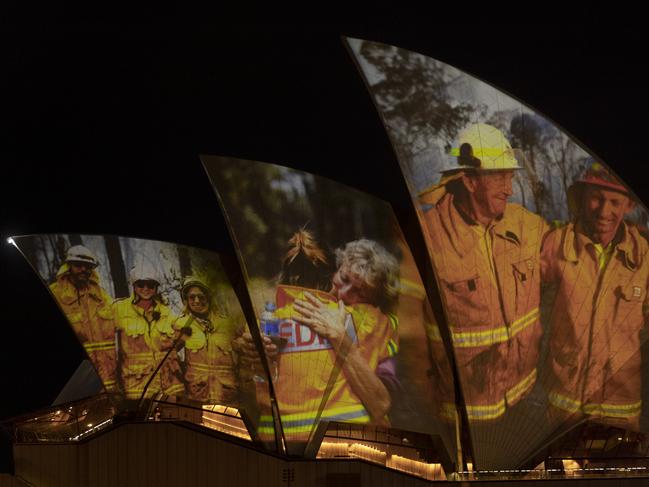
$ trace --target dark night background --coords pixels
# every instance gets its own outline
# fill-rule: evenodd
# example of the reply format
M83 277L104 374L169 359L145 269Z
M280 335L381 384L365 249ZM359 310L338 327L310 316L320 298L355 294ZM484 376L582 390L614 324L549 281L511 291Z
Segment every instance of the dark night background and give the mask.
M460 35L455 24L410 24L384 21L373 24L342 24L258 25L222 23L179 29L172 25L120 27L88 23L66 28L34 23L26 27L2 26L0 81L0 255L2 338L0 342L0 420L49 405L83 358L83 352L52 299L18 251L5 243L7 236L34 233L83 233L114 234L178 242L221 252L233 253L213 190L199 160L199 154L223 155L273 162L322 174L391 201L398 212L409 212L410 204L392 149L363 81L340 39L340 34L375 40L413 50L454 65L506 91L552 119L613 167L646 203L649 199L646 182L646 115L649 108L646 78L641 73L646 59L644 34L634 28L608 29L605 15L596 15L577 24L493 24L469 29L468 35Z

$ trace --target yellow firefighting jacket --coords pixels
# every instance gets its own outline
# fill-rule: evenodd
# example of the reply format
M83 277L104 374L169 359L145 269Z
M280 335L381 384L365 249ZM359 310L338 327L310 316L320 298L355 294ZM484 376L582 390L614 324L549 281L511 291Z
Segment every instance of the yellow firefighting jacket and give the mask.
M403 257L400 264L400 290L397 311L399 322L399 340L402 351L399 361L399 375L407 378L407 384L405 388L407 404L402 396L393 405L393 412L402 424L410 424L415 429L423 422L429 422L429 416L433 411L439 417L442 413L442 396L448 404L454 404L453 374L442 341L430 341L431 333L440 334L418 270L410 249L403 240L399 245ZM401 406L412 410L402 413L398 410ZM417 391L416 395L406 393L412 390Z
M50 289L87 353L89 358L96 369L107 391L113 391L116 384L115 374L116 368L115 343L115 334L110 305L112 298L99 286L99 277L96 271L92 271L88 288L79 291L69 279L69 267L66 263L61 266L57 274L56 281L50 285Z
M536 379L536 369L542 330L539 319L540 285L540 246L548 225L541 217L516 204L507 204L504 215L486 229L467 220L456 208L451 193L445 192L424 215L427 243L435 268L450 330L460 379L464 394L469 420L490 420L502 416L508 407L518 402L532 387ZM451 418L455 408L451 402L444 400ZM441 340L438 330L430 334L433 341Z
M336 358L334 350L324 339L296 321L299 314L293 309L293 299L303 298L305 290L324 299L329 295L314 290L291 286L277 286L277 315L280 320L279 333L289 341L279 355L279 374L274 386L285 438L291 441L306 440L319 416L320 421L342 421L366 423L370 421L370 416L358 397L351 388L341 370L335 368ZM346 307L351 319L348 323L348 335L355 336L362 356L366 359L371 369L375 370L380 361L396 354L398 350L398 336L397 321L394 315L386 316L376 307L366 304L358 304ZM273 433L272 416L262 414L259 432L269 434ZM329 296L329 306L338 307L337 303Z
M636 229L622 223L619 242L614 246L612 255L606 264L600 264L595 244L581 231L579 224L571 224L551 232L544 243L542 258L542 276L545 283L557 285L551 325L549 363L552 375L548 382L550 403L558 408L572 413L580 411L586 414L606 418L611 422L623 422L637 427L641 408L641 387L640 332L646 321L647 290L649 278L648 244Z
M191 336L184 342L185 352L185 370L184 375L188 398L205 403L237 406L238 387L233 365L232 342L239 330L239 326L231 320L221 317L211 316L207 319L202 319L189 314L184 314L172 324L177 333L184 327L191 327Z
M134 304L135 296L119 299L113 303L113 314L116 328L118 332L118 365L122 391L127 399L139 399L149 379L162 360L173 343L175 334L172 325L175 317L167 305L157 302L147 311ZM176 352L172 350L146 391L146 397L151 397L155 394L161 392L167 395L183 395L184 387L179 377L180 373Z

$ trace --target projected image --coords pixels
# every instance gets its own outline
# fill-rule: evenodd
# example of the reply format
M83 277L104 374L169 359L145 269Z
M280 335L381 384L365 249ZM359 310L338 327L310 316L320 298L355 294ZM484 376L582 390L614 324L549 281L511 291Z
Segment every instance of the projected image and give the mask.
M447 443L452 442L452 428L437 421L443 405L436 399L441 382L448 384L451 371L442 348L437 348L437 361L432 361L426 337L436 329L417 269L390 207L383 201L324 178L284 167L256 162L204 156L203 161L218 194L247 276L247 284L259 322L259 333L276 397L284 436L289 441L289 450L299 454L314 437L318 425L333 421L368 423L442 435ZM253 342L256 337L245 333L234 347L259 369L262 364ZM265 413L261 420L270 423L273 417ZM255 379L259 385L263 379L259 372Z
M223 272L218 255L207 251L170 243L119 237L60 234L16 237L15 242L46 284L65 315L96 369L107 391L117 398L123 398L134 407L137 401L153 398L198 405L211 404L238 406L239 388L233 360L232 341L243 333L244 319L236 297Z
M619 179L547 119L490 86L446 64L403 49L350 38L348 44L362 72L391 139L418 213L433 264L452 342L476 464L481 468L514 467L524 464L544 444L583 421L588 420L630 430L648 429L641 398L641 374L649 269L646 242L648 214Z

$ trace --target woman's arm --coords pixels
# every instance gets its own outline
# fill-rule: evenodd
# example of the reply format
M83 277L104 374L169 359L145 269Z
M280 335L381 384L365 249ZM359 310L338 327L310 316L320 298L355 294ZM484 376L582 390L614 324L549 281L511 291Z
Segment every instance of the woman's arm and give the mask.
M354 343L346 332L346 320L347 312L342 301L339 301L337 309L332 309L309 293L305 292L305 300L295 300L295 310L301 314L299 321L308 326L316 333L329 341L336 353L337 361L353 391L358 396L374 422L381 424L385 422L385 417L391 405L390 396L388 390L362 355L357 343Z

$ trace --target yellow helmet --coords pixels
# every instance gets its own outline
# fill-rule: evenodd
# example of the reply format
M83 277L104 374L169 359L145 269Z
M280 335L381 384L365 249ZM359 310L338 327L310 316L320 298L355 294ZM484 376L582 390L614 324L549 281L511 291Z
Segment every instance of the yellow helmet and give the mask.
M456 156L457 165L440 172L444 173L462 170L493 171L514 170L521 169L510 143L499 129L487 124L478 123L470 126L461 132L458 137L457 146L451 149L450 155Z
M194 276L187 276L183 281L181 291L181 297L184 303L187 301L187 293L191 287L199 287L208 297L211 297L211 292L207 284L200 279Z

